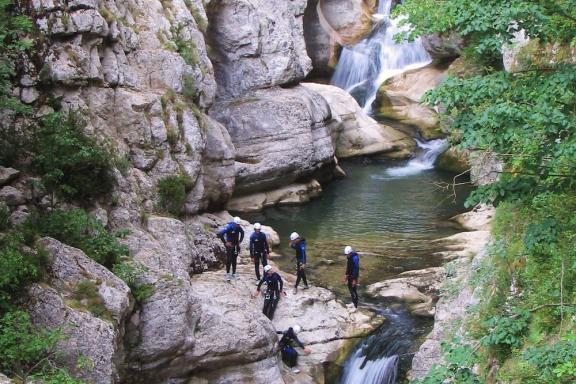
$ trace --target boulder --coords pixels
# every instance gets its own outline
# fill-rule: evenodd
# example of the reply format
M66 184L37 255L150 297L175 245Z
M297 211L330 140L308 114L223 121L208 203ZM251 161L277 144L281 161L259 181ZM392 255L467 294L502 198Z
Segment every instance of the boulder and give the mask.
M435 64L434 63L419 69L407 71L388 80L379 88L375 105L375 114L376 118L397 120L404 124L410 125L418 128L424 139L428 140L445 136L440 130L437 113L434 109L420 104L421 98L426 92L435 88L442 82L446 75L446 66Z
M383 153L396 152L397 157L402 154L407 157L415 146L414 141L405 134L393 128L377 122L366 114L351 95L340 88L334 86L314 83L303 83L302 85L320 94L327 102L330 107L332 116L339 124L332 126L331 135L337 158L342 158Z
M452 147L440 155L436 161L435 166L438 169L458 174L466 174L470 169L470 165L468 160L468 156L466 151L460 151Z
M315 5L319 21L323 29L335 40L341 45L352 45L358 42L366 36L372 29L373 22L372 15L376 9L377 2L373 0L317 0ZM313 2L309 1L309 8Z
M489 231L491 226L491 222L495 215L495 210L494 206L482 204L475 207L472 211L463 213L453 217L449 219L456 222L466 230L475 231Z
M473 184L477 186L489 185L497 181L504 168L504 162L496 153L488 151L472 151L469 157L470 165L470 177Z
M14 180L20 175L20 171L12 168L9 168L0 166L0 187L4 186L10 183Z
M123 360L123 344L124 320L132 309L129 297L129 289L124 282L103 267L86 256L82 251L65 245L51 238L44 238L39 242L49 253L52 259L48 269L48 284L33 284L29 290L29 299L28 308L33 324L51 329L61 329L65 337L58 344L58 350L62 353L56 358L75 375L87 381L102 384L118 382L120 369L116 364ZM77 363L79 358L88 359L93 365L93 369L80 369Z
M367 287L367 292L372 295L377 296L392 301L399 301L407 304L408 309L414 316L433 317L435 312L434 305L438 296L441 283L445 275L445 269L440 267L409 271L401 273L398 278L372 284Z
M6 186L0 189L0 202L4 202L7 206L16 206L25 204L27 201L25 194L21 191L11 186Z
M437 60L454 59L460 56L464 45L463 39L456 32L450 32L446 34L438 34L426 35L422 37L422 44L431 57Z
M282 0L212 0L208 5L209 28L208 37L212 43L213 52L211 58L214 64L218 88L218 97L223 98L236 97L250 90L297 82L305 77L311 69L311 61L307 55L303 33L303 16L307 0L286 1Z
M321 194L322 188L319 182L314 179L307 183L296 183L270 191L260 192L254 194L234 197L228 201L227 206L228 210L239 212L256 212L270 206L281 205L304 204L317 197Z
M334 169L334 149L332 145L329 125L333 122L328 104L320 95L302 86L296 86L289 88L276 88L255 91L238 99L216 103L211 111L211 116L225 126L229 132L236 150L236 194L246 194L278 188L302 179L324 168Z
M0 373L0 384L13 384L13 381L11 380L7 377L4 374Z

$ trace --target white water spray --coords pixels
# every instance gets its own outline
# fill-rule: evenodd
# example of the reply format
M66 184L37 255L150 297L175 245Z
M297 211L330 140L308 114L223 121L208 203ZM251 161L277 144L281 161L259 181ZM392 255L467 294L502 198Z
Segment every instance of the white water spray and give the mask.
M422 142L416 139L417 146L422 150L420 154L401 167L387 168L386 173L391 176L407 176L417 174L423 171L435 168L434 164L439 155L443 153L448 148L448 142L444 139L433 140L426 142Z
M400 20L390 18L392 0L384 0L379 3L378 12L373 18L381 20L368 37L352 47L343 49L332 80L332 84L344 89L356 98L366 112L370 113L371 106L376 97L377 92L382 83L389 78L410 69L420 68L430 63L431 59L422 44L419 38L411 42L404 42L397 44L394 40L394 36L399 33L408 30L408 26L399 26Z
M399 359L397 355L382 358L372 361L366 361L365 363L366 356L362 356L361 352L359 349L352 358L349 359L344 369L344 373L340 382L342 384L395 384L397 377L397 365Z

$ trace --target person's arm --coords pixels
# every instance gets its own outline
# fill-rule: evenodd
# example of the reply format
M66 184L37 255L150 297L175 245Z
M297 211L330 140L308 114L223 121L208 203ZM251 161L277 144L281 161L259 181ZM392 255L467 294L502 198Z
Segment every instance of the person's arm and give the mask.
M357 280L359 276L359 258L360 257L356 256L353 261L353 267L352 276L354 280Z
M281 277L279 276L281 275L278 275L279 285L280 292L283 292L283 281Z
M243 228L239 225L238 224L239 232L239 241L237 242L241 243L243 241L245 233L244 232Z
M225 237L224 237L228 230L228 226L226 226L218 232L217 237L225 244L226 242Z
M250 237L249 247L250 255L251 258L254 258L254 246L255 234L252 234Z
M264 243L264 247L266 254L269 254L270 252L269 245L268 243L266 234L263 234L262 238L263 238Z
M301 251L301 264L306 264L306 256L305 243L303 242L302 241L300 245Z

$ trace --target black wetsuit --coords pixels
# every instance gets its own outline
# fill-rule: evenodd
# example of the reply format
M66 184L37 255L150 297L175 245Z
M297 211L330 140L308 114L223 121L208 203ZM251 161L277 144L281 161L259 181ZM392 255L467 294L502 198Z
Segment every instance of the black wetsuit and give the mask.
M226 263L226 272L229 273L232 266L232 273L235 274L236 272L237 257L240 251L240 247L239 245L242 241L244 237L244 232L240 225L233 222L229 222L223 229L219 231L218 236L222 241L224 243L228 242L231 243L231 247L226 247L227 256Z
M255 232L250 236L250 254L254 261L255 267L255 272L257 279L260 279L259 265L261 261L263 267L267 265L267 260L266 255L269 254L269 248L266 235L262 232Z
M280 298L280 295L283 289L283 283L282 279L278 273L275 272L270 275L265 273L263 278L260 281L257 287L257 290L260 291L261 286L265 281L267 285L263 309L263 313L271 320L273 319L274 313L278 302Z
M356 252L352 252L347 258L347 267L346 271L347 283L351 296L354 306L357 307L358 303L357 285L359 274L359 256Z
M301 280L304 282L305 287L308 287L306 275L305 270L306 269L301 266L306 264L306 242L304 238L302 238L296 243L291 244L291 247L295 249L296 253L296 271L297 277L295 285L295 288L297 288Z
M281 334L283 335L279 342L279 346L281 350L283 362L291 368L295 366L297 362L298 354L294 348L294 344L302 348L304 348L303 344L297 337L292 327L285 331L277 331L277 334Z

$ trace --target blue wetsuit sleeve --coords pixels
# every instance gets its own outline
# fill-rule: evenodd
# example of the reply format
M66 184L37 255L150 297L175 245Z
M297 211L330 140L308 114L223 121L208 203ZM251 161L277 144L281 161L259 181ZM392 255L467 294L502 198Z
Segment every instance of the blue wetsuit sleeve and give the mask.
M260 291L261 286L263 283L265 279L265 277L261 277L263 278L259 281L257 288L257 291Z
M267 237L265 233L262 237L263 237L264 245L264 246L266 253L270 253Z
M279 284L279 288L282 293L283 290L283 282L282 278L278 275Z
M218 232L217 236L224 242L226 241L224 237L225 235L228 231L228 225L225 226L225 227Z
M301 258L300 263L302 264L306 264L306 254L305 243L303 242L302 241L300 245L301 251Z
M353 266L352 277L357 280L359 276L359 258L357 255L353 260Z

